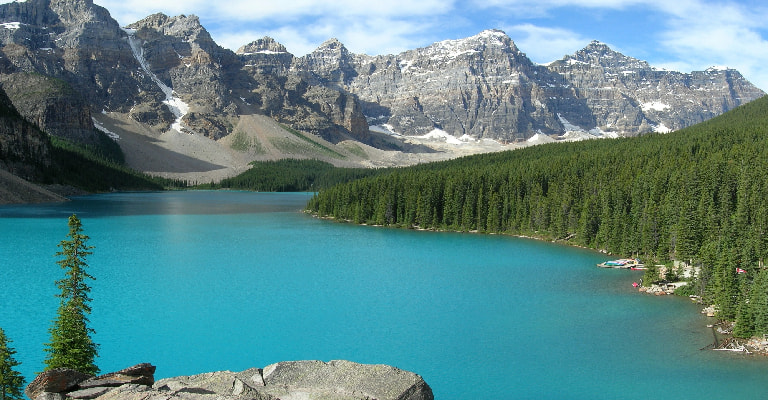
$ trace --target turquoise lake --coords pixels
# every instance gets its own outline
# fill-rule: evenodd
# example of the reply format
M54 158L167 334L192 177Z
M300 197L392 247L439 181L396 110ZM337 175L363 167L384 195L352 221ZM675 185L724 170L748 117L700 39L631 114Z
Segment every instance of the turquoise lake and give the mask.
M167 192L163 193L122 193L79 197L67 203L0 207L0 267L3 271L0 298L0 325L13 342L20 370L29 380L43 368L44 346L58 303L54 281L63 277L54 255L68 231L67 216L77 213L94 249L88 260L93 281L91 326L100 349L99 367L105 373L147 361L157 366L156 378L223 370L238 371L286 360L323 360L344 359L364 363L387 364L421 374L439 399L633 399L670 398L761 399L768 396L768 357L699 350L713 341L707 318L699 313L700 307L684 298L647 296L631 288L640 272L600 269L594 265L609 258L597 252L539 241L495 235L426 232L339 224L314 218L300 212L309 197L305 193Z

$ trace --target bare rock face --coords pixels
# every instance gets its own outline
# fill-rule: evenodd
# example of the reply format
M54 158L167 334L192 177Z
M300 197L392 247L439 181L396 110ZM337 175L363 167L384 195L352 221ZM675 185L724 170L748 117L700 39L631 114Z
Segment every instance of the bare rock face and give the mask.
M593 40L587 47L548 65L549 69L560 74L571 83L593 112L598 127L604 131L613 131L628 137L650 132L665 132L690 126L721 114L737 106L761 97L765 94L747 81L736 70L711 68L705 71L695 71L689 74L652 68L647 62L626 56L611 49L605 44Z
M538 132L553 134L563 132L563 127L556 114L560 112L586 126L594 125L594 119L585 104L562 77L532 63L502 31L491 30L466 39L439 42L424 48L408 51L395 55L373 57L350 54L340 43L333 41L327 42L311 54L298 61L295 68L304 67L313 72L319 81L329 85L337 85L357 95L363 103L364 112L370 124L387 124L396 132L412 135L426 134L434 129L440 129L458 137L465 135L502 139L526 138Z
M85 144L95 144L97 140L90 111L90 106L81 95L66 82L62 80L34 73L19 72L10 74L0 74L0 80L3 88L19 112L28 120L50 135Z
M24 116L37 123L50 134L89 144L94 140L90 109L126 110L134 104L137 86L142 87L146 82L138 73L138 65L131 55L124 33L106 10L87 0L31 0L26 2L16 2L0 5L0 54L4 59L0 71L3 81L15 104L19 99L18 93L36 96L40 99L21 99L17 106ZM31 85L18 90L13 86L25 83ZM45 79L34 76L43 75ZM33 105L35 101L42 104Z
M314 134L334 143L348 139L366 142L370 140L368 125L360 102L357 96L336 86L327 84L318 80L315 75L309 74L283 46L268 36L240 48L237 53L243 64L243 71L251 77L248 87L241 92L244 100L249 104L259 107L261 112L297 129Z
M256 74L269 74L277 76L282 76L286 75L293 61L294 57L283 45L277 42L272 37L264 37L239 48L236 53L244 63L244 68Z
M154 14L127 27L136 30L135 36L142 41L143 56L151 67L152 72L189 103L194 103L201 109L209 107L211 111L221 112L231 101L227 91L227 68L238 68L236 57L231 51L221 48L211 38L209 33L201 25L197 16L184 16L170 17L163 14Z
M4 91L0 90L0 168L24 179L35 179L39 166L50 166L50 142L45 134L23 118Z
M737 71L712 69L688 74L654 69L645 62L615 52L602 43L594 42L574 55L544 66L533 64L503 31L489 30L465 39L444 41L398 54L375 57L351 54L338 40L329 40L312 53L295 61L293 69L310 71L316 83L339 88L359 96L369 124L386 126L397 133L419 135L438 128L454 136L488 137L505 140L526 139L538 133L558 137L574 130L594 136L631 136L654 131L661 132L682 128L703 121L766 94L744 79Z

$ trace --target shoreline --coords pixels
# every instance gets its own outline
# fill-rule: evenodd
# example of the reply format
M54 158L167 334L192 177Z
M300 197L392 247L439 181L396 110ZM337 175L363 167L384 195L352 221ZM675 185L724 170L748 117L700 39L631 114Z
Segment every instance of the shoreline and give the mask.
M699 350L710 349L714 351L725 351L756 355L768 356L768 334L764 338L754 337L746 339L733 337L731 333L734 321L720 321L715 324L707 324L704 328L712 328L714 333L714 326L727 325L731 328L721 331L722 337L719 341L715 334L715 342ZM408 227L392 227L398 229L405 229L421 231L444 232L479 234L500 235L542 241L595 251L607 255L616 255L610 252L568 243L568 241L528 235L503 233L486 233L475 230L467 231L460 231L430 228L423 228L416 226ZM674 295L674 290L682 286L687 285L688 281L669 282L663 287L659 285L644 286L642 285L636 286L639 292L657 296ZM342 220L329 216L321 216L316 213L305 209L303 212L311 215L315 218L329 220L340 223L348 223L356 225L375 227L388 227L384 225L374 225L355 222L351 220ZM713 305L706 305L701 312L711 318L715 318ZM702 306L703 304L698 296L691 296L691 300Z

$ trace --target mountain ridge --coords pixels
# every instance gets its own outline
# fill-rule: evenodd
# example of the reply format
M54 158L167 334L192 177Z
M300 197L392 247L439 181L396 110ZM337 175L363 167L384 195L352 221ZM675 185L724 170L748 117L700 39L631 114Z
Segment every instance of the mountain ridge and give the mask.
M124 149L130 167L155 174L199 181L219 180L245 169L250 161L292 157L326 157L305 149L296 153L297 143L314 141L346 155L343 160L324 158L336 165L367 166L405 165L471 153L513 148L533 142L637 135L678 129L707 119L765 94L733 70L708 70L689 74L655 70L643 61L624 56L598 41L549 65L534 64L502 30L487 30L467 38L442 41L394 55L371 56L350 52L338 39L329 39L311 53L297 58L278 42L268 37L252 41L235 52L217 45L195 15L168 16L159 12L121 28L108 11L89 0L30 0L0 5L0 83L22 115L52 135L87 144L95 142L94 129L108 130ZM262 115L299 133L262 136L248 129ZM175 153L185 168L146 158ZM160 172L148 166L167 165ZM361 149L349 154L350 145ZM299 141L289 147L284 140Z

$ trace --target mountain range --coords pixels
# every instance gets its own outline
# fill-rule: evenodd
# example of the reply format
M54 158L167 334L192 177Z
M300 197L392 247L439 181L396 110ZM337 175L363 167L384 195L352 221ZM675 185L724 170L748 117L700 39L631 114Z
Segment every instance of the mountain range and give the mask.
M549 141L639 135L654 132L667 132L695 124L765 95L735 70L718 68L688 73L655 69L644 61L626 56L597 41L546 66L533 63L502 30L487 30L469 38L443 41L395 55L352 54L340 41L331 38L309 54L298 58L273 39L267 37L252 41L234 52L217 45L196 16L154 14L123 28L104 9L89 0L30 0L0 5L0 82L11 113L16 112L47 134L86 145L98 146L100 135L108 135L118 142L130 167L156 175L199 181L217 180L246 170L250 161L289 157L324 159L341 166L380 166L403 165L483 151L493 151ZM23 145L38 139L0 129L0 167L20 175L23 157L44 157L45 150Z

